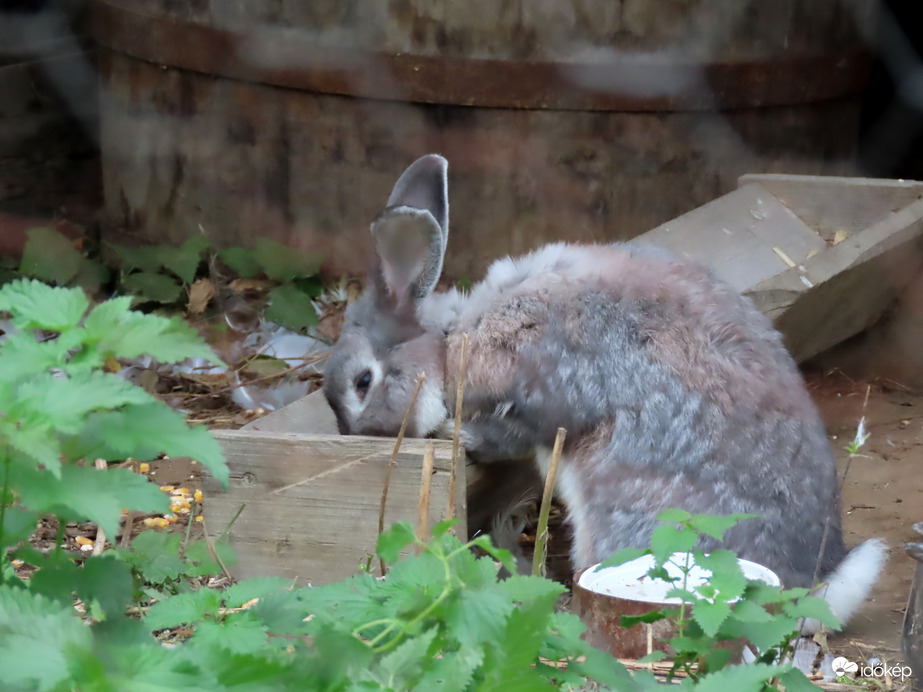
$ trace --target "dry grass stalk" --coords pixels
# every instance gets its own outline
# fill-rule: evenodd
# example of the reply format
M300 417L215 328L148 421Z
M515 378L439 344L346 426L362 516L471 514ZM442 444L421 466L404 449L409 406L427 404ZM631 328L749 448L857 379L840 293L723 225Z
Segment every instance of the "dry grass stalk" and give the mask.
M548 520L558 464L560 459L567 430L563 428L558 428L551 459L545 482L536 535L532 572L533 576L544 576L546 571L545 565L547 550Z
M455 515L455 503L457 479L457 468L460 443L460 434L465 384L467 371L469 334L463 333L457 380L454 428L452 443L452 450L446 519L453 519Z
M92 556L100 556L104 550L106 541L106 536L102 528L97 527L97 535L92 548ZM99 458L94 461L95 468L100 471L105 471L108 469L108 465L105 459Z
M426 376L424 372L418 374L413 393L402 422L389 463L382 492L382 497L380 507L378 530L379 536L384 530L384 520L389 486L393 469L395 465L411 414L415 407L417 399ZM380 563L382 577L386 575L386 566L383 559Z
M435 455L435 450L432 442L427 442L424 449L423 461L421 474L420 497L418 505L418 512L416 533L418 538L423 542L428 538L429 513L431 494L431 485ZM419 546L418 553L421 549Z

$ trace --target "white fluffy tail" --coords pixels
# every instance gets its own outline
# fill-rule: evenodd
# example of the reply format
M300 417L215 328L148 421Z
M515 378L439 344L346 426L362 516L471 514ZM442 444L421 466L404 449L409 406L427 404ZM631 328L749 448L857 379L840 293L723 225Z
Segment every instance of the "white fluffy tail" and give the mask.
M887 545L880 539L870 539L852 549L844 559L828 577L825 583L815 590L814 595L822 598L827 601L833 613L840 622L840 626L844 627L868 596L877 579L886 559ZM812 634L820 630L820 625L816 620L807 619L801 630L803 634Z

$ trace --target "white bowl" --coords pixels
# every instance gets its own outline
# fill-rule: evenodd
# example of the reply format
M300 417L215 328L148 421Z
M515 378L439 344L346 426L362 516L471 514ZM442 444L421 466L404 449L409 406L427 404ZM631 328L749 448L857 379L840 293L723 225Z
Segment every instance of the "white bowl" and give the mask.
M654 558L649 554L618 566L605 568L597 571L595 565L583 571L578 581L578 586L590 592L622 599L657 604L680 604L682 600L675 597L667 598L666 594L671 590L682 586L682 581L672 584L656 579L651 578L646 574L654 565ZM781 584L779 577L766 567L750 561L737 559L745 578L762 581L771 586L777 586ZM685 584L690 590L709 581L711 571L694 565ZM683 578L679 565L685 565L687 557L686 553L674 553L665 566L669 575Z

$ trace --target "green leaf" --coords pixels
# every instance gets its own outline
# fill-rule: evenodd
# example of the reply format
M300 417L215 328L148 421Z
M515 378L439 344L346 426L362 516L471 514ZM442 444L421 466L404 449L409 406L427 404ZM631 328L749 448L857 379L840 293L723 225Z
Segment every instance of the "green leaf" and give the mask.
M127 267L151 272L155 272L162 267L161 254L161 248L164 246L152 245L145 245L133 247L123 246L109 243L108 245L119 255Z
M722 539L725 532L740 522L758 516L753 514L738 513L725 516L716 515L700 514L692 516L689 520L689 524L698 532L712 537L718 540Z
M40 343L30 332L19 332L6 335L0 345L0 381L10 382L23 380L52 368L59 368L66 363L68 352L67 344L62 339L51 339Z
M790 616L797 618L812 618L817 620L828 627L836 630L840 629L841 625L836 617L832 612L829 605L826 600L816 597L806 596L800 598L793 602L784 604L783 611Z
M196 577L217 575L222 573L222 568L213 555L207 542L204 539L190 542L186 547L185 556L187 561L186 572L189 577ZM210 543L218 557L227 567L233 566L237 560L233 550L229 544L226 536L220 540Z
M202 235L192 235L179 247L165 246L160 249L160 258L162 266L175 274L187 285L192 284L195 278L196 272L202 260L202 254L209 246L208 240Z
M649 624L654 623L669 617L666 611L660 610L652 610L645 613L638 615L620 617L620 624L622 627L629 628L641 623L645 623Z
M465 647L455 651L444 651L439 658L433 658L428 663L428 669L424 671L415 689L422 690L431 690L435 692L466 692L471 689L472 679L483 662L484 654L482 647Z
M163 304L177 303L182 293L183 287L173 277L163 274L144 271L140 271L123 276L121 283L124 289L143 301L148 301Z
M99 525L108 536L117 536L122 507L133 511L165 513L170 504L165 494L143 477L133 473L128 469L111 469L104 471L68 464L61 466L60 478L54 478L50 473L33 469L18 469L12 473L15 487L19 488L23 505L35 512L57 514L76 521L90 520Z
M579 675L582 675L620 692L640 691L642 689L638 679L635 679L621 663L609 654L588 646L583 653L583 660L577 660L569 661L568 668Z
M760 623L772 621L773 616L767 610L754 602L747 600L742 600L734 604L732 612L732 617L743 622Z
M397 689L413 689L420 672L429 656L429 648L432 644L438 631L438 627L433 627L421 634L407 640L401 644L392 652L380 659L377 667L385 675L388 682L388 686Z
M514 574L514 575L500 582L500 587L515 601L528 604L537 601L545 601L555 599L566 590L564 586L549 579L535 576Z
M34 328L61 331L75 326L80 322L90 303L82 290L51 287L39 281L22 279L11 282L0 287L0 312L6 311L12 313L14 324L21 328L30 329Z
M449 629L449 635L460 643L461 647L474 646L483 643L490 643L501 637L508 617L515 607L509 596L501 587L494 584L493 588L473 590L474 591L463 590L455 601L448 608L444 616L446 625Z
M688 511L677 508L668 508L661 511L656 517L657 520L661 522L667 522L684 523L688 521L692 515Z
M252 578L237 583L229 587L225 592L225 599L227 607L234 608L239 607L251 601L292 587L292 581L277 577L265 577L263 578Z
M293 330L302 330L314 326L318 323L318 317L310 296L291 284L283 284L272 289L268 294L269 304L265 312L266 319Z
M99 291L102 286L109 281L111 275L107 267L97 261L83 257L76 276L72 279L71 283L81 288L92 295Z
M693 618L707 635L711 637L715 636L722 624L729 616L731 611L731 607L727 602L719 601L712 603L705 601L699 601L694 605L692 615Z
M178 534L164 533L152 530L148 530L141 533L133 539L130 550L119 549L116 554L124 562L138 571L147 583L160 585L172 580L178 579L185 569L186 564L179 554L179 549L182 537Z
M30 413L35 412L52 421L57 433L74 434L79 432L88 413L95 410L115 409L130 404L151 404L157 401L142 389L113 375L97 371L86 371L64 378L55 377L50 373L44 373L21 385L18 390L18 401L7 412L12 420L27 420Z
M65 610L56 602L25 590L3 585L0 589L0 669L4 686L13 689L28 689L40 692L55 689L69 689L70 685L61 685L68 677L69 660L92 656L92 633L71 610Z
M655 650L639 659L638 658L638 663L640 664L657 662L665 659L668 657L666 652L659 650Z
M129 359L145 354L165 363L179 362L189 358L200 357L212 363L222 364L212 350L188 324L176 317L169 318L125 310L125 298L108 301L96 307L87 317L85 324L88 342L95 343L105 358L112 356Z
M10 419L0 418L0 439L22 455L32 461L33 466L43 465L47 471L56 477L60 477L61 461L61 447L57 438L52 432L50 424L34 422L26 427L21 427L18 422Z
M229 474L222 450L214 438L204 426L189 426L181 416L159 401L151 404L126 406L122 411L90 413L78 439L73 440L68 452L70 456L113 459L123 459L130 456L140 460L150 460L162 453L175 457L189 457L204 465L216 480L227 486Z
M762 622L744 622L730 617L722 626L722 635L734 638L741 637L752 643L758 650L765 651L778 646L792 637L798 629L798 620L778 615L768 621Z
M782 684L787 692L817 692L818 687L806 677L802 671L793 667L784 673L779 674L779 680Z
M471 540L470 545L475 546L483 550L495 560L496 560L506 569L511 573L516 573L516 561L511 551L494 546L489 534L482 534Z
M380 558L386 562L396 562L401 552L416 541L416 536L412 525L408 522L398 522L379 536L376 549L376 553Z
M92 556L86 559L83 566L80 583L76 587L77 596L88 603L98 602L108 617L117 617L123 614L127 605L131 602L133 593L133 582L130 570L113 555Z
M28 231L28 240L23 250L19 271L23 274L44 281L61 285L67 284L75 277L83 261L83 257L76 249L72 241L68 239L56 230L49 228L34 228Z
M222 598L220 592L210 589L199 589L198 591L183 593L164 599L151 606L143 620L146 627L151 631L183 625L195 625L204 619L206 615L215 617L220 609Z
M711 571L709 585L718 592L717 598L724 601L732 601L741 597L745 592L748 582L741 569L736 554L728 550L720 549L706 555L699 551L695 551L695 561L698 566Z
M455 526L459 524L460 520L458 519L447 520L441 521L434 525L431 531L433 538L438 538L446 534Z
M262 265L257 261L253 254L252 250L238 247L232 247L224 249L218 251L218 255L224 262L230 268L239 276L243 278L253 277L262 273L263 269Z
M650 549L627 547L619 550L615 555L608 558L601 563L597 570L609 567L616 567L651 553Z
M785 669L779 666L771 666L759 663L748 665L743 665L728 667L707 675L700 679L695 688L696 692L728 692L732 690L736 692L762 692L764 683Z
M234 653L245 654L255 650L259 650L266 645L268 635L263 625L252 618L247 614L243 617L236 617L220 624L207 620L197 623L194 638L197 645L212 646Z
M667 561L674 552L685 553L691 551L698 542L699 538L694 531L687 529L679 529L671 524L661 524L654 529L651 539L651 550L658 565Z
M28 539L35 529L39 517L33 512L27 511L21 507L14 506L5 508L4 520L0 530L0 555L5 548L12 547ZM0 505L5 502L0 496Z
M254 259L262 266L265 273L268 278L284 283L299 277L315 276L319 270L322 258L321 254L290 247L265 238L258 238L253 254Z

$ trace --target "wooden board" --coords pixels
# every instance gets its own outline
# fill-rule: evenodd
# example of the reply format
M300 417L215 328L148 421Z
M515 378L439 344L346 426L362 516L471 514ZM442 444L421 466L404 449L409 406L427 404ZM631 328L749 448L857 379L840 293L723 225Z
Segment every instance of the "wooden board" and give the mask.
M322 391L318 390L243 426L243 430L270 432L294 432L333 435L338 434L338 430L335 415L327 403Z
M745 174L738 179L738 185L742 187L755 183L760 184L789 208L806 224L828 241L832 241L837 231L856 232L876 224L889 214L898 211L920 198L923 193L923 182L855 177L767 174Z
M705 265L753 300L758 309L771 318L783 335L787 347L797 361L805 360L872 326L923 266L923 183L859 178L751 174L739 178L740 188L630 241L657 245Z
M236 515L229 538L240 560L232 572L238 578L274 575L314 584L331 582L350 576L373 555L377 539L379 509L384 481L394 442L389 438L246 431L215 431L215 435L225 452L231 474L230 492L224 494L213 479L205 479L207 529L212 537L222 534ZM424 440L405 439L390 481L385 526L400 520L415 522L419 498ZM433 441L436 453L431 487L430 526L445 518L447 512L451 442ZM465 471L463 462L458 470L455 514L462 520L456 534L466 536Z
M753 183L736 190L633 239L632 243L653 244L710 267L719 276L744 293L755 284L785 271L788 267L783 255L798 264L811 254L823 251L827 247L823 239L761 185Z

